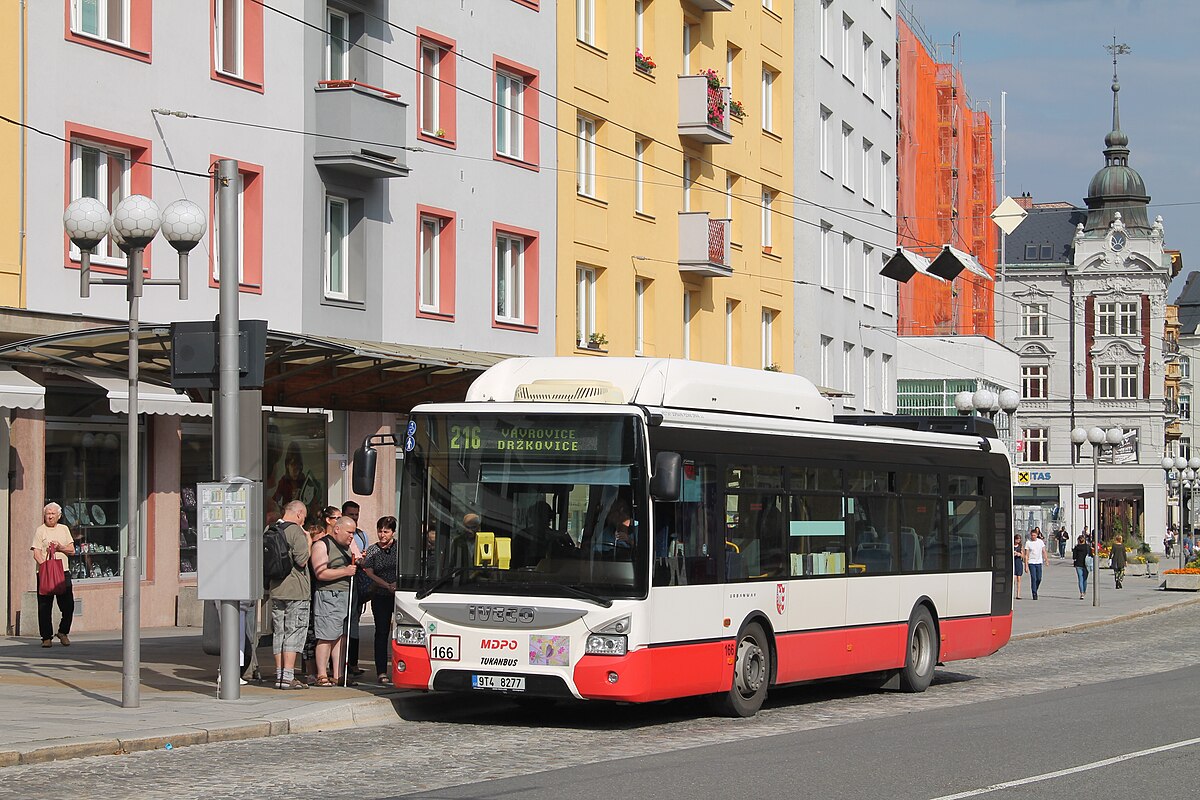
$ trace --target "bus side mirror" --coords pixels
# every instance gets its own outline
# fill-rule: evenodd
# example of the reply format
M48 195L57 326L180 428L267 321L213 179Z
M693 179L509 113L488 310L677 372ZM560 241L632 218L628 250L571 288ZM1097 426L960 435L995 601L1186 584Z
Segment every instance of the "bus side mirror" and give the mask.
M352 491L358 495L371 495L374 490L377 455L377 451L368 445L364 445L356 450L353 457L352 482Z
M653 499L664 502L676 502L680 499L681 489L682 457L678 452L661 451L655 454L653 471L650 482L650 494Z

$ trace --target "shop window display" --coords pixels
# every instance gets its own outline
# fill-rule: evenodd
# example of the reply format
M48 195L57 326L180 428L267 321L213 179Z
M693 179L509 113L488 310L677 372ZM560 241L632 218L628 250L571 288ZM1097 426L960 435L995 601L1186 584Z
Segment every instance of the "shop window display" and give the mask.
M207 425L183 424L181 434L180 473L179 569L181 575L192 575L196 574L197 554L197 483L213 481L214 460L211 428Z
M309 519L317 519L321 508L328 504L327 491L327 452L325 434L325 417L319 416L281 415L273 414L267 417L266 445L267 465L264 492L267 524L279 518L285 505L292 500L300 500L307 506Z
M125 471L127 438L123 429L117 426L63 424L48 426L46 433L46 501L58 502L63 508L62 522L70 528L76 549L76 556L71 559L71 577L78 581L98 581L120 579L125 551L125 499L128 489Z

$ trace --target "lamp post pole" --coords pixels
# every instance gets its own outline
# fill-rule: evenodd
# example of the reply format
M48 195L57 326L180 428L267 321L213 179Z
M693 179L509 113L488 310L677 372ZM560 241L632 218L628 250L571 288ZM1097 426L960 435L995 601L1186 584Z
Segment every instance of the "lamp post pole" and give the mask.
M71 240L80 250L80 297L89 298L91 285L123 285L127 287L128 313L128 372L127 442L126 549L122 573L122 708L140 707L140 501L138 418L139 358L139 302L144 284L177 286L180 300L187 300L187 254L202 238L206 225L203 213L196 204L186 200L175 201L162 212L152 199L141 195L132 195L122 200L110 215L106 205L95 198L81 197L68 205L63 216L64 227ZM179 277L175 279L143 279L143 253L160 229L179 254ZM126 277L92 276L90 266L92 252L108 235L127 255Z

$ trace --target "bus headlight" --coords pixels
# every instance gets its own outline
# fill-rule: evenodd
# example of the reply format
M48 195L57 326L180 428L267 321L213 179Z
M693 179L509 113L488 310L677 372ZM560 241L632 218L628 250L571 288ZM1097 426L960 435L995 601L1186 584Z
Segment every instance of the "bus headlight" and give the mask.
M627 637L623 635L590 634L587 639L586 648L586 654L593 655L624 656L627 652Z
M396 625L394 632L394 639L397 644L406 645L424 646L426 641L425 629L418 625Z

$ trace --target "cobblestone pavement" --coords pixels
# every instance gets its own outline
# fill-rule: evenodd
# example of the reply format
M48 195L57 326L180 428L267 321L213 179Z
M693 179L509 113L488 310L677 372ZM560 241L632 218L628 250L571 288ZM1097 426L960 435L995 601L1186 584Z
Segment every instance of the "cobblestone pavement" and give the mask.
M1079 632L1013 642L996 655L939 669L933 686L924 694L875 693L845 681L775 691L759 716L746 720L710 717L703 702L693 701L630 707L573 703L540 710L518 709L498 697L414 696L400 709L406 721L392 726L255 740L7 768L0 783L0 797L79 798L161 798L173 800L303 796L364 799L393 796L559 768L812 729L1027 694L1030 675L1041 692L1079 685L1090 677L1137 677L1200 663L1200 626L1195 624L1196 609L1183 609Z

